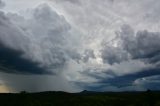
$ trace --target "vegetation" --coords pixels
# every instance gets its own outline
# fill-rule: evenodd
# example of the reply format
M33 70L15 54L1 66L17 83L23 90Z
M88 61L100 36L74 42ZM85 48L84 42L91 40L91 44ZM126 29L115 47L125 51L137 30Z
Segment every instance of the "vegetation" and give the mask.
M56 92L49 92L33 93L29 93L22 91L24 92L22 92L18 94L0 94L0 106L160 106L160 92L153 92L149 91L145 92L104 92L100 93L96 92L87 92L87 91L79 93L74 93Z

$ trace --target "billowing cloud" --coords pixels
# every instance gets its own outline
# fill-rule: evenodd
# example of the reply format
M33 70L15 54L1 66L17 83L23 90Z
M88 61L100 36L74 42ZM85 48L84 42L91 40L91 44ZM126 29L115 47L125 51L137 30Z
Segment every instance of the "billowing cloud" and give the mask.
M62 71L63 67L65 64L66 59L71 58L76 58L74 54L78 54L75 50L72 54L72 52L75 48L72 45L72 38L73 40L70 30L71 32L71 27L67 22L63 16L59 15L54 11L46 4L42 5L40 5L40 6L33 10L32 14L29 19L24 18L24 17L17 14L10 13L6 14L2 12L1 17L1 26L0 28L1 32L0 36L1 38L1 42L6 48L15 50L21 52L21 54L17 54L19 58L27 59L36 64L37 62L37 67L42 68L44 68L49 71L56 72Z
M159 67L159 58L160 42L159 44L160 37L160 33L158 32L150 32L146 30L142 31L139 31L135 32L133 28L132 28L128 25L123 25L120 31L116 32L117 37L115 39L108 43L102 43L104 48L102 50L102 58L104 63L107 64L107 63L111 65L110 70L110 71L114 73L111 78L102 78L98 79L102 81L98 82L103 84L102 85L108 84L111 86L120 87L122 88L126 86L134 86L132 83L138 79L142 78L155 76L160 74Z
M86 62L90 59L95 57L93 50L82 48L80 44L82 43L80 36L77 39L76 35L79 35L79 32L76 30L77 34L74 34L75 31L62 15L60 15L49 6L46 4L42 4L34 9L32 9L29 17L24 17L16 13L10 13L1 12L1 23L0 27L1 49L2 52L0 53L1 57L1 72L17 74L39 74L43 75L46 74L57 75L61 75L67 66L66 66L70 60L75 61L77 65L80 62ZM7 84L14 86L18 90L19 86L14 84L14 80L7 78L9 77L4 77L3 81L4 79L8 82ZM60 80L64 81L66 77L64 75L64 79L53 76L56 80ZM20 75L16 75L21 79ZM26 83L29 87L31 85ZM37 80L41 77L37 77ZM34 91L32 90L30 89L30 91ZM39 86L41 85L36 85ZM61 87L64 88L66 87Z
M24 51L29 49L28 48L27 44L30 42L25 36L22 30L12 23L10 21L5 15L5 13L1 12L0 19L1 24L0 25L0 44L0 63L1 71L12 73L12 72L27 73L44 73L44 69L39 67L38 64L28 59L24 58L23 57Z
M109 64L118 63L131 59L139 59L143 61L150 62L158 62L159 60L160 44L159 42L160 38L160 33L158 32L150 32L146 30L142 31L138 31L136 32L128 25L124 25L121 27L121 31L120 31L116 33L118 37L115 40L114 38L114 42L111 42L111 45L106 44L108 45L105 46L104 44L104 48L102 50L102 57L104 61L104 62L108 62Z
M58 90L77 91L81 89L98 90L143 90L149 87L149 80L156 81L151 77L159 76L160 43L159 42L160 38L158 14L159 12L159 4L160 2L152 0L128 0L130 1L122 0L121 1L115 0L46 0L48 1L40 0L35 0L32 2L29 0L23 2L18 0L12 1L6 0L6 4L5 8L1 9L0 16L0 68L2 73L1 78L5 85L9 86L16 91L23 90L33 91L50 90ZM140 80L144 78L148 80ZM30 80L34 80L32 84ZM157 82L152 86L156 86ZM0 0L0 5L3 4Z
M130 30L128 30L126 29L130 26L123 26L122 28L122 32L120 32L120 36L121 36L122 43L124 50L125 50L131 54L131 58L136 59L152 59L154 62L153 58L159 56L160 48L159 49L160 45L159 41L160 39L160 33L158 32L150 32L146 30L142 31L138 31L138 32L134 34L133 32L134 32L130 27ZM158 59L157 57L156 59Z

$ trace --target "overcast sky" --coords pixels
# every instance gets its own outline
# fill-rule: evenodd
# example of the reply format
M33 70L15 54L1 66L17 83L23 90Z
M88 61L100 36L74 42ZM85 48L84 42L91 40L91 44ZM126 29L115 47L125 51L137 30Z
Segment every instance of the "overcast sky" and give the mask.
M24 90L32 92L52 90L59 91L78 92L82 90L109 91L147 90L145 89L160 90L160 30L159 32L160 24L160 1L156 0L13 0L0 0L0 92L18 92Z

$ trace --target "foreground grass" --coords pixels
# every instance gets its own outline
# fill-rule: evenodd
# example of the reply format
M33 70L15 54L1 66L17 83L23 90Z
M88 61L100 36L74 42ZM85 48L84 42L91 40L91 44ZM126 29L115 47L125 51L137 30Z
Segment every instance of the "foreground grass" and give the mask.
M127 92L107 93L93 93L95 92L89 93L74 93L56 92L45 92L41 93L29 93L11 94L0 94L0 106L160 106L160 92Z

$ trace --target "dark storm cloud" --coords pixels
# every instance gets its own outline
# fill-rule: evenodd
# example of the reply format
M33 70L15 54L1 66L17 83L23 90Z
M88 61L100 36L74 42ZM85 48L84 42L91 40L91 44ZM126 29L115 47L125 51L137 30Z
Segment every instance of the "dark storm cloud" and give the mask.
M132 85L135 80L138 79L146 77L148 77L156 75L160 75L160 68L155 68L151 69L145 69L139 72L134 73L130 74L128 74L120 76L116 76L113 78L107 79L106 81L104 80L99 83L106 83L114 86L121 87L128 86Z
M31 91L33 92L49 90L64 91L73 91L77 90L66 78L62 73L64 69L63 70L67 58L74 58L74 54L77 55L76 51L72 53L70 50L70 45L68 45L71 41L69 32L71 28L70 26L63 16L58 14L56 11L52 10L52 8L46 4L42 4L35 8L30 10L30 16L26 18L16 13L4 12L0 11L0 74L0 79L4 82L7 87L11 87L12 91L18 92L22 90Z
M99 80L99 81L93 84L89 84L78 82L77 84L83 88L87 88L89 90L102 91L106 91L106 90L110 91L133 90L138 90L139 85L141 87L143 88L139 89L140 90L144 90L148 89L157 90L159 89L159 87L158 85L160 84L159 79L159 77L153 78L156 76L160 76L160 71L159 71L160 69L158 68L154 68L152 69L140 70L142 71L138 72L130 74L123 75L121 76L117 76L113 74L111 74L115 77L109 78L102 78L95 76L93 76ZM107 73L106 73L107 75L109 74Z
M160 86L160 75L156 75L154 76L146 77L139 79L137 79L134 83L135 85L138 84L145 87L145 88L153 90L159 90L160 88L159 84Z
M48 74L50 73L43 68L39 66L39 63L35 62L32 61L32 60L25 58L24 57L24 50L27 50L28 48L28 46L26 46L29 42L29 41L23 34L21 30L12 23L8 17L6 17L5 13L1 12L0 13L0 71L2 72L11 73L28 74Z
M69 24L65 21L64 17L59 16L56 12L52 11L52 10L48 5L44 4L39 6L35 9L33 10L33 14L32 19L28 20L25 20L25 18L17 14L13 14L11 13L5 14L4 12L0 11L0 40L1 46L0 59L1 71L5 72L16 73L27 74L25 73L36 74L49 74L49 71L55 73L62 69L66 61L65 56L66 54L63 46L66 45L65 39L65 35L66 37L69 29L70 31L70 27Z
M43 68L40 68L38 63L35 63L30 60L23 58L22 57L23 52L14 50L6 47L4 45L0 45L0 71L7 73L11 73L24 74L52 74L48 72Z

